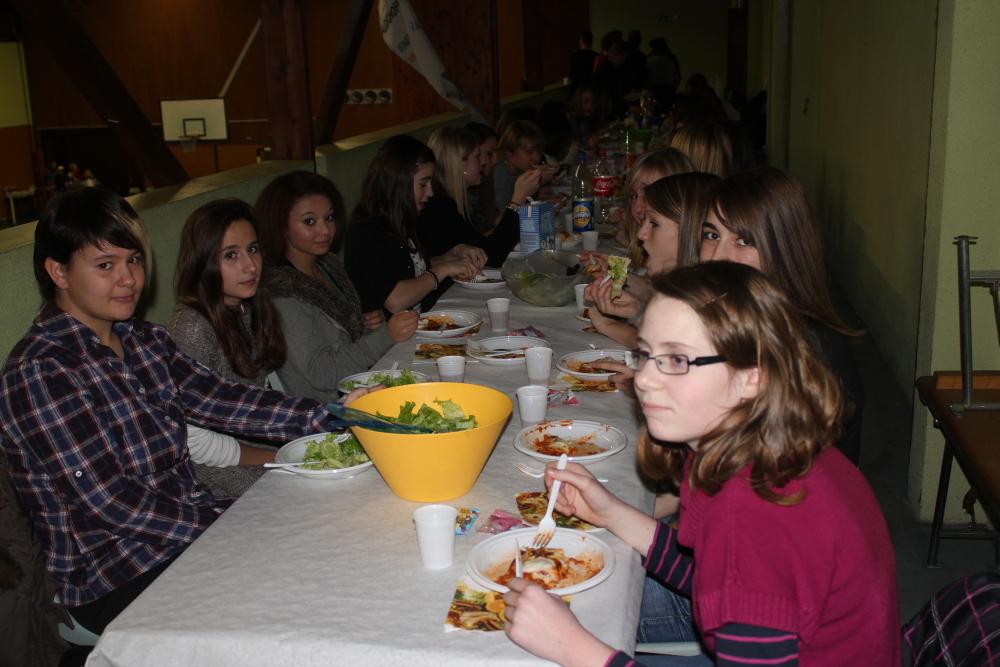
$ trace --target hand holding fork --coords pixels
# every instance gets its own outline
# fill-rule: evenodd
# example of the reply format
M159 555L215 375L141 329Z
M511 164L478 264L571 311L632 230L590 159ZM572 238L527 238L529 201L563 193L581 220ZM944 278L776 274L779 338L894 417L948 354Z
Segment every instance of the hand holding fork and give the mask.
M543 519L539 522L537 530L533 538L533 547L538 548L547 546L553 537L556 526L555 522L552 516L561 485L561 480L555 480L549 490L549 497L547 509ZM556 468L560 470L564 470L567 464L568 458L564 452L559 458Z

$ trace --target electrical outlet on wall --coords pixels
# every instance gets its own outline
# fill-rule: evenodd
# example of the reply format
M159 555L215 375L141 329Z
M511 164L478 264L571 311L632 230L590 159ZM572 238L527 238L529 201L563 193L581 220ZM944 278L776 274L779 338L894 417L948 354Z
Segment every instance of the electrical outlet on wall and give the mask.
M391 88L381 88L379 89L350 89L345 92L344 105L390 104L393 100L393 92Z

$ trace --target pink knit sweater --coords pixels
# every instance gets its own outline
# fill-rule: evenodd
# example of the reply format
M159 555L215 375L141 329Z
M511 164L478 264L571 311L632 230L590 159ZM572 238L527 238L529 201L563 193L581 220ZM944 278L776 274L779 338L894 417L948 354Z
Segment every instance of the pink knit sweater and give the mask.
M885 521L873 493L858 469L833 447L819 454L807 476L788 485L785 491L806 490L805 498L796 505L782 506L760 499L749 486L749 469L731 479L714 497L690 488L685 480L681 492L681 519L678 542L694 551L693 607L697 625L710 649L714 649L714 632L730 621L792 632L799 636L800 665L900 665L898 601L894 556Z

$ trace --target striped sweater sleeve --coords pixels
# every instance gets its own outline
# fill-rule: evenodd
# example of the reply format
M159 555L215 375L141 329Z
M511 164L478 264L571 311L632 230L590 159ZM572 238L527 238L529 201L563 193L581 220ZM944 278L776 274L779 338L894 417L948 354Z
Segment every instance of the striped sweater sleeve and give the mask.
M658 525L648 552L643 563L649 573L660 582L689 597L691 596L691 586L693 575L694 559L690 553L682 553L676 540L677 530L661 520Z
M761 665L773 665L783 667L797 667L799 663L798 640L795 634L754 625L733 623L728 623L715 632L716 648L716 664L720 666Z
M799 661L796 634L750 625L729 623L715 633L717 653L714 664L718 667L736 667L749 665L760 666L798 667ZM617 651L605 662L605 667L643 667L643 663L638 661L621 651Z

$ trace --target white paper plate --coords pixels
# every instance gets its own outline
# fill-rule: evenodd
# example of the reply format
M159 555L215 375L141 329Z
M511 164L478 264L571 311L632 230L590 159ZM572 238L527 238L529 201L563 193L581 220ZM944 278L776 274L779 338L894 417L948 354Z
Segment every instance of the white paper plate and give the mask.
M559 359L556 365L557 369L574 377L586 380L604 380L611 377L614 373L613 371L589 372L583 372L573 369L569 366L575 362L590 362L600 360L606 360L621 363L625 363L627 351L623 350L607 350L601 349L575 352L565 355Z
M505 366L525 365L525 360L523 352L516 352L532 347L550 347L547 342L539 338L528 336L499 336L471 342L467 350L467 355L488 365ZM487 356L492 352L497 352L502 350L513 350L517 356L511 358L495 357Z
M466 311L452 310L436 310L420 314L420 326L424 325L428 318L439 317L448 317L459 327L443 331L429 331L418 328L415 335L420 338L431 339L450 338L460 336L483 322L483 318L477 314Z
M325 439L331 433L320 433L307 436L291 441L278 450L274 460L279 463L298 463L303 461L307 445L312 442ZM358 465L339 469L314 470L298 468L297 467L280 469L292 473L308 477L318 477L340 479L350 478L372 467L373 463L369 461ZM349 432L340 434L345 437L350 436Z
M492 280L497 280L500 282L488 282L466 281L454 280L455 283L467 289L484 291L500 289L506 287L506 283L502 278L500 269L483 269L480 273Z
M494 591L507 592L508 588L487 577L485 573L504 561L513 561L516 538L522 548L530 547L536 528L511 530L488 538L474 547L469 555L466 566L469 576L478 584ZM591 534L569 529L556 528L552 539L548 546L552 548L562 548L569 557L588 552L596 552L602 555L604 563L603 568L591 578L574 585L563 588L548 589L550 593L562 596L575 594L589 589L599 584L608 578L614 570L615 564L614 554L610 547L601 539Z
M523 429L515 436L514 447L519 451L536 459L557 461L560 456L541 453L532 444L539 442L546 436L552 436L564 440L576 440L587 437L588 442L603 448L602 452L590 455L568 457L569 461L584 463L600 461L624 450L627 446L628 438L622 431L609 425L593 421L577 420L562 420L543 422Z
M341 380L338 385L338 390L345 394L350 392L349 383L354 382L360 383L354 388L360 388L374 385L369 383L369 378L375 374L386 375L393 377L398 377L402 374L404 369L390 370L375 370L354 374L346 377ZM411 375L416 379L416 383L422 383L432 381L426 374L410 369Z

